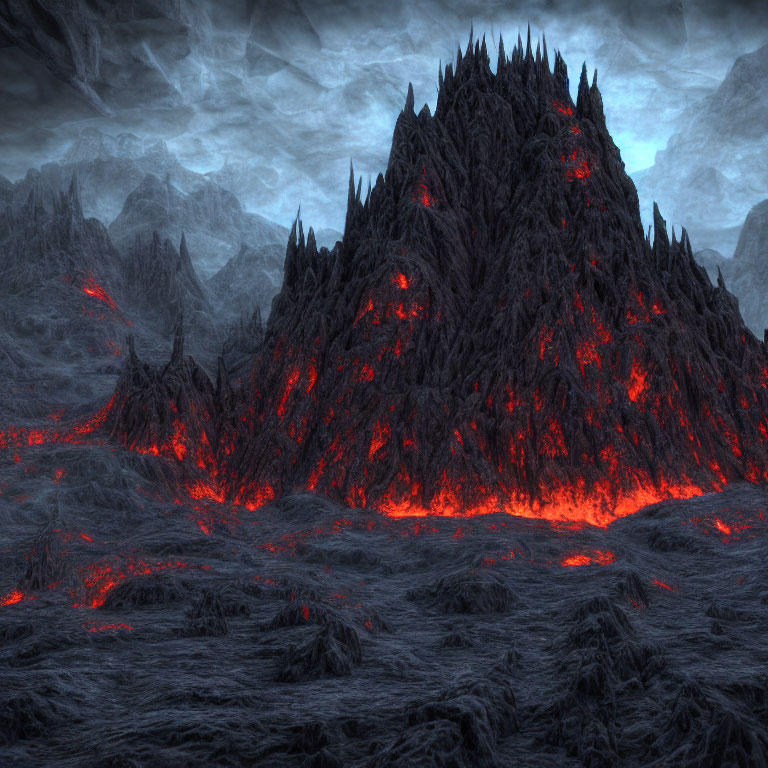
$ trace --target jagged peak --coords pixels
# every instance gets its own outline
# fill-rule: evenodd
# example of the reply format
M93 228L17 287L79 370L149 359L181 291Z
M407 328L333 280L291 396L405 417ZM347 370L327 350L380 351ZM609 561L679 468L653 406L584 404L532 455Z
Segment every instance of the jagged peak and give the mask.
M180 241L179 250L179 254L182 260L185 261L190 260L190 255L188 249L184 231L182 231Z
M405 106L403 111L407 114L412 114L414 111L414 94L412 82L409 82L408 87Z
M216 385L215 390L217 401L221 403L225 403L231 399L232 391L225 361L222 355L217 356L217 364Z
M720 290L725 291L726 289L726 285L719 265L717 265L717 285Z
M65 213L71 216L75 219L82 219L84 218L81 200L81 191L78 173L75 168L72 174L70 183L67 192L61 195L59 205L55 208L61 213Z
M663 256L666 258L670 247L665 221L662 217L657 203L654 200L653 207L653 225L654 235L653 252L657 259Z
M348 193L348 208L354 202L355 192L355 177L353 163L352 159L350 159L350 173ZM297 216L298 219L298 213Z
M129 351L129 363L132 367L138 364L138 359L136 355L135 348L135 342L133 333L129 333L126 339Z
M311 257L317 254L317 249L316 238L313 227L310 226L308 231L306 247L307 253Z
M531 63L533 60L533 56L531 44L531 36L530 23L528 23L527 28L527 37L525 58L526 62Z
M591 116L591 105L589 91L589 87L586 62L583 62L578 88L576 112L581 116Z
M183 361L184 353L184 341L183 318L183 309L180 309L178 315L174 328L174 339L171 357L169 365L179 365Z

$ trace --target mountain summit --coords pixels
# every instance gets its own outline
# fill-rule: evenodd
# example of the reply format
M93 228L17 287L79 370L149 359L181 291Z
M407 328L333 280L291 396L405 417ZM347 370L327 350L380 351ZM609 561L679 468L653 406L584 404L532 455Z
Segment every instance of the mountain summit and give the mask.
M439 93L434 116L426 105L416 114L412 86L395 127L388 167L364 197L351 172L344 240L329 252L297 220L288 242L282 291L274 302L263 345L244 390L237 432L225 438L216 480L231 499L251 505L295 488L306 488L358 506L374 506L391 514L468 514L501 510L516 514L581 520L600 524L664 498L695 495L740 479L760 480L766 463L768 360L765 347L744 325L736 302L721 280L716 287L693 259L686 231L670 240L657 207L652 240L643 233L635 189L607 130L597 81L582 68L576 103L570 98L566 62L556 53L551 71L545 42L533 54L530 35L507 56L501 39L496 72L492 71L485 41L473 42L439 76Z

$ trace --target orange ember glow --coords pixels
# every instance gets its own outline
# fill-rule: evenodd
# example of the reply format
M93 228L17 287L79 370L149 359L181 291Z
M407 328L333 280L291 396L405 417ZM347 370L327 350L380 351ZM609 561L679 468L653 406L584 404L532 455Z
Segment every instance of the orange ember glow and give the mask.
M522 495L505 501L493 494L486 494L472 503L463 503L461 496L461 483L453 487L445 478L429 507L422 506L419 499L420 489L415 489L410 497L398 498L393 494L385 494L374 506L390 517L425 517L429 515L452 517L471 517L484 514L504 513L519 517L545 519L551 521L578 521L600 527L607 527L613 520L632 514L645 507L669 499L686 499L701 495L708 491L689 483L664 483L656 488L649 477L638 477L636 488L617 493L611 480L607 478L588 493L576 486L553 487L541 490L541 498L531 502Z
M358 380L362 381L366 381L370 382L374 379L375 375L374 369L370 365L366 363L361 367L359 375Z
M715 526L722 534L727 535L732 535L732 528L724 522L718 517L715 521Z
M427 181L427 173L426 168L423 168L422 174L424 179L418 185L419 193L411 198L414 202L418 202L425 207L431 207L436 204L436 200L430 191Z
M89 565L83 572L85 593L85 598L83 602L74 603L74 607L80 608L85 607L94 609L103 606L110 591L131 576L148 575L171 569L194 567L209 570L210 566L191 566L179 560L167 562L158 562L151 564L139 560L118 558Z
M553 101L552 103L555 108L561 113L568 116L571 116L575 113L572 107L565 105L559 101Z
M14 590L14 591L6 595L0 599L0 606L5 606L14 604L18 603L22 601L24 597L23 593L18 590Z
M577 554L571 555L563 559L560 564L565 567L576 567L590 565L607 565L617 561L615 556L611 551L594 550L589 554Z
M300 378L300 372L298 368L291 369L291 371L282 397L277 409L277 416L281 419L285 416L286 406L287 401Z
M630 376L630 381L627 388L629 398L634 402L638 402L642 394L647 390L649 385L647 381L648 374L633 357L633 364Z
M316 384L318 375L316 367L314 363L310 363L308 375L308 381L306 389L306 393L309 394L312 390Z
M392 278L392 282L396 285L403 290L409 289L410 285L410 281L406 275L402 273L398 273L397 275Z
M391 431L389 423L385 422L383 426L379 420L375 426L368 454L369 461L373 459L374 455L387 443L390 437Z
M118 311L117 307L111 296L107 293L105 289L96 282L93 276L89 276L88 278L82 286L82 289L84 293L105 303L114 311Z
M654 578L653 583L660 588L665 589L669 591L677 591L677 586L671 586L659 580L655 579Z
M98 625L85 623L83 626L87 631L95 633L112 630L117 630L132 631L134 627L125 623L108 624Z

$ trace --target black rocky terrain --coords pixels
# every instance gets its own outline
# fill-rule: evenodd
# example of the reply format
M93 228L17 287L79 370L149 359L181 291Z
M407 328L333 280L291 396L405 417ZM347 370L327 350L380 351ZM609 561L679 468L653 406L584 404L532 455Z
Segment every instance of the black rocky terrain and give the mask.
M393 519L369 510L348 510L315 496L292 495L256 512L184 496L159 500L147 479L157 457L87 445L27 449L22 464L3 466L0 616L0 757L5 765L44 766L343 766L371 768L425 766L693 766L755 768L766 765L768 724L765 689L768 576L765 569L766 493L751 485L735 486L720 494L657 505L603 529L576 529L499 514L473 518ZM69 467L59 483L49 480L54 466ZM22 470L33 463L41 473L33 478Z
M764 345L745 326L734 298L695 263L686 233L670 241L657 208L652 241L643 235L635 190L606 128L599 91L583 69L575 105L569 97L566 65L558 54L551 73L546 53L519 44L508 59L501 48L496 73L492 72L484 43L474 43L442 74L435 116L426 107L416 115L412 88L395 128L388 168L364 198L351 177L344 241L332 250L318 249L311 229L306 239L300 221L289 238L283 287L269 318L263 349L254 363L234 455L226 459L228 478L223 492L244 503L302 486L361 507L369 504L399 515L502 510L603 523L658 499L717 489L738 479L762 480L766 459L768 360Z
M258 310L235 325L217 362L206 369L185 352L188 302L202 289L185 246L145 241L144 276L120 256L100 222L83 217L77 182L47 210L33 196L21 213L9 211L1 236L0 561L0 765L145 768L165 766L544 767L662 766L764 768L768 763L768 574L766 552L768 493L763 485L766 347L745 329L734 298L694 263L687 236L669 241L659 213L651 242L642 235L635 194L603 121L599 92L583 75L576 104L569 101L565 63L519 44L491 73L483 41L446 70L435 115L414 112L412 90L396 126L390 165L365 199L351 184L344 241L328 252L297 222L288 244L283 285L264 331ZM140 307L137 280L175 322L173 347ZM118 352L85 353L89 343L120 338Z

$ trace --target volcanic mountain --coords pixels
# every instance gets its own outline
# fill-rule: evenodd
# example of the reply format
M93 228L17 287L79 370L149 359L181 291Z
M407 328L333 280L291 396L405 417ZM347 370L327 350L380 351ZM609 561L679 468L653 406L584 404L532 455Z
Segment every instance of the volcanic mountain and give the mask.
M570 97L566 64L558 53L551 72L545 43L533 53L529 37L507 57L500 39L497 72L492 71L485 41L472 43L440 72L437 110L415 112L412 86L396 124L388 166L364 198L351 173L344 240L329 252L297 221L289 238L282 291L274 301L262 347L241 390L226 409L213 482L219 494L250 506L294 489L309 489L355 506L373 506L393 515L462 514L497 511L602 524L663 498L697 495L739 479L762 481L768 461L768 353L745 326L736 301L720 279L716 288L693 259L688 234L670 238L657 207L652 241L643 232L634 185L607 130L595 74L591 86L583 67L575 104ZM117 415L114 432L133 443L136 424Z

